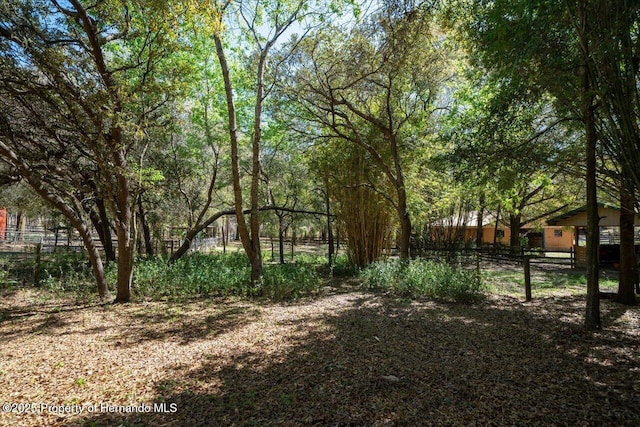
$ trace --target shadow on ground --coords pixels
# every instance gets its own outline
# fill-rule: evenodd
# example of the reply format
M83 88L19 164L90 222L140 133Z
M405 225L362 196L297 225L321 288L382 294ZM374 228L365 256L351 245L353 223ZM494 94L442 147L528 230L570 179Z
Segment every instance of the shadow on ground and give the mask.
M636 337L615 328L596 334L584 332L581 327L583 303L580 299L568 298L523 304L515 300L491 301L475 306L417 303L376 296L354 299L346 309L324 317L324 326L299 337L284 353L264 355L258 349L235 355L224 364L204 354L200 366L178 366L155 384L157 395L154 403L166 403L169 413L131 414L97 414L66 424L70 426L85 425L261 426L270 425L286 426L467 425L640 425L640 346ZM606 320L614 322L630 309L604 302ZM211 333L206 319L190 333L205 338ZM300 328L305 328L305 318L300 318Z

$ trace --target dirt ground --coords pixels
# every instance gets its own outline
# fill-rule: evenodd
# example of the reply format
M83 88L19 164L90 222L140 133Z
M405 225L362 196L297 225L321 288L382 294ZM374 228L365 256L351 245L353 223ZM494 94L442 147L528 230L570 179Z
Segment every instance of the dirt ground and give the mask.
M556 292L528 303L519 297L490 294L485 301L472 305L405 300L365 291L353 280L334 280L321 296L285 304L227 299L198 300L187 302L142 302L123 305L107 305L66 300L30 290L5 290L0 297L0 404L0 425L13 426L135 426L302 426L525 425L640 426L640 310L602 301L603 330L595 333L583 331L584 295Z

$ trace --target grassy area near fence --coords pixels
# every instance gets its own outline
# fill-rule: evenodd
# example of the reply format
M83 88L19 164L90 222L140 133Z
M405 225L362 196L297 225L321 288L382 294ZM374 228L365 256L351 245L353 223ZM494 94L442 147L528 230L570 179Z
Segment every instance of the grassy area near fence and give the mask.
M351 267L344 253L337 257L331 269L326 268L326 258L323 254L326 247L318 245L298 245L293 260L288 250L285 265L279 265L279 252L265 249L265 274L262 286L250 288L248 265L239 245L229 245L225 255L218 249L208 254L192 253L170 266L164 257L139 258L136 262L133 287L134 296L139 299L174 299L217 296L262 297L274 300L290 300L319 292L328 278L354 277L368 289L405 297L471 301L484 292L522 298L525 294L524 266L512 260L481 262L481 277L468 271L475 268L475 256L463 253L457 254L430 252L430 261L413 261L403 270L396 261L379 262L364 271ZM50 291L58 293L71 293L77 296L92 297L95 293L95 285L88 260L83 252L0 252L0 287L27 286ZM586 281L584 271L570 268L566 265L553 265L545 263L532 265L531 281L533 298L557 295L576 295L585 293ZM603 270L600 287L603 292L615 292L617 287L616 271ZM108 282L113 286L115 282L116 265L106 266Z
M586 274L584 270L562 269L546 269L534 268L531 277L533 298L567 295L578 295L586 293ZM498 268L493 268L483 268L482 273L483 281L491 293L521 298L524 294L525 281L522 267ZM602 272L599 284L601 292L615 292L617 288L617 272L607 270Z

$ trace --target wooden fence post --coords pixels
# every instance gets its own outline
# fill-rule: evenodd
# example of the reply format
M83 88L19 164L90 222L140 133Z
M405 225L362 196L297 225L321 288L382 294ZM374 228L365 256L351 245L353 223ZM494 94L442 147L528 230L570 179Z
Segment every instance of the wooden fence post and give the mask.
M35 258L34 273L34 285L37 286L39 285L40 277L41 252L42 245L41 241L36 246L35 250L36 250Z
M572 269L576 268L576 256L575 251L573 246L571 246L570 251L570 261L571 267Z
M532 300L531 289L531 284L530 263L530 259L527 255L524 258L524 271L525 287L525 291L526 301L530 301Z

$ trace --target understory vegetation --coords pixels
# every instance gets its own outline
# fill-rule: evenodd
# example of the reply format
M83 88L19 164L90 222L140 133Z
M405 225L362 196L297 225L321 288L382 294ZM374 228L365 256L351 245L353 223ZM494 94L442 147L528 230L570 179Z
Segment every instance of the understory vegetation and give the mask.
M0 287L15 285L26 285L33 284L54 291L68 291L94 293L95 289L94 280L86 254L74 252L65 252L44 254L38 259L34 253L3 253L0 262Z
M134 292L138 297L146 299L181 299L197 297L228 296L268 298L275 301L290 300L317 292L323 283L318 267L322 262L316 257L305 255L297 256L294 263L284 264L266 264L262 283L257 286L250 286L250 267L246 257L243 253L213 254L192 253L169 265L166 258L160 257L141 258L137 260L133 283ZM94 290L93 280L86 256L73 254L49 255L46 260L40 262L38 283L34 284L35 264L33 259L20 258L4 260L0 272L0 287L20 285L33 285L53 292L72 293L83 295L91 294ZM109 264L106 275L110 284L115 284L117 271L114 264Z
M145 300L182 300L211 297L261 298L273 301L288 301L317 294L331 281L354 278L355 282L370 290L383 292L395 296L414 299L418 298L465 303L474 303L488 293L520 297L524 291L524 279L522 267L518 265L482 268L481 275L458 256L446 261L419 258L408 261L393 259L376 262L364 269L351 265L347 256L339 254L328 269L326 257L317 254L299 253L289 263L266 262L262 282L254 287L250 283L250 268L247 257L241 252L231 252L191 253L173 263L161 256L137 258L135 265L133 287L136 297ZM32 287L58 294L68 294L80 298L91 298L95 295L94 280L86 254L74 252L43 253L36 268L35 254L3 254L0 260L0 288ZM569 291L574 295L583 293L586 285L585 272L578 270L536 269L532 277L534 298L556 291ZM601 275L601 290L614 293L617 286L617 271L603 271ZM116 281L117 268L113 263L106 266L106 275L112 292Z
M133 289L137 297L145 299L184 299L198 297L223 297L227 296L264 298L275 301L291 300L317 293L325 283L326 257L304 254L296 256L294 262L283 264L266 264L262 282L257 285L251 286L249 262L246 256L239 252L203 254L195 252L170 264L165 257L140 258L136 262L133 284ZM472 302L478 299L485 289L478 274L460 266L454 267L446 263L419 259L403 262L396 260L381 261L361 270L350 265L346 256L338 256L329 271L331 277L357 277L371 290L382 290L398 296L413 298L424 297L429 299L462 302ZM88 296L94 291L89 263L82 254L72 253L68 254L51 254L40 262L38 287L55 292L69 292ZM23 259L5 260L0 281L3 286L34 283L34 260ZM107 265L107 279L110 284L115 284L117 271L114 264Z
M138 296L146 298L180 298L221 296L262 297L276 301L289 300L314 293L320 289L322 281L313 258L302 256L297 257L294 263L286 264L266 264L262 283L251 287L250 274L250 267L246 256L241 253L217 254L203 254L195 253L182 258L173 264L168 264L162 257L143 260L137 263L134 278L134 291ZM110 274L115 275L115 269Z
M317 264L314 258L306 256L298 256L293 264L266 264L262 283L251 287L250 266L244 253L230 253L226 254L214 253L209 254L193 253L171 264L161 257L142 259L137 262L134 276L133 287L136 296L148 299L177 299L197 297L228 296L266 298L275 301L290 300L317 292L322 284L322 279L317 270ZM117 271L111 268L107 275L110 283L114 283Z
M365 285L371 289L388 291L396 295L414 298L419 297L426 297L431 299L467 303L478 300L482 295L485 288L479 274L475 271L449 265L448 263L430 260L416 259L408 261L389 260L377 262L372 264L361 272L361 276Z

